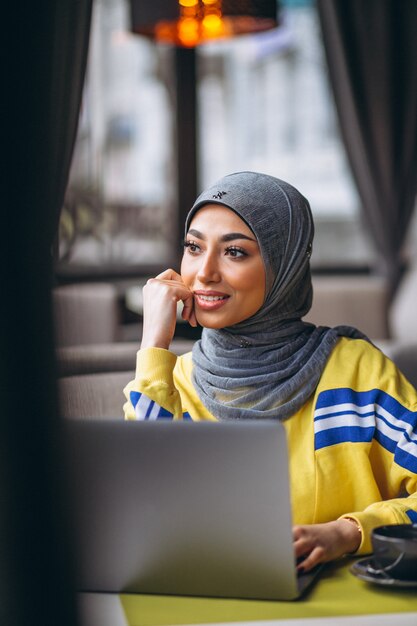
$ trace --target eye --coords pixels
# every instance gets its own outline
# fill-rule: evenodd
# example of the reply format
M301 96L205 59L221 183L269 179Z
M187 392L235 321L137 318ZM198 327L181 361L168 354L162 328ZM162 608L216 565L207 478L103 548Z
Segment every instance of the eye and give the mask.
M240 258L247 257L248 253L242 248L235 246L231 246L227 248L226 247L225 254L233 258Z
M185 250L186 248L188 252L192 254L197 254L201 249L199 245L196 242L187 240L183 242L183 246Z

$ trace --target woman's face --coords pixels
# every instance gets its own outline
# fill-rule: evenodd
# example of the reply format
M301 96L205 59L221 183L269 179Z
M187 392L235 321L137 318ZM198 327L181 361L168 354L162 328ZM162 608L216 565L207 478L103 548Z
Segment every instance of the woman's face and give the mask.
M192 220L186 237L184 253L181 266L181 275L184 282L193 293L196 318L201 326L209 328L222 328L236 324L250 317L257 312L264 302L265 294L265 270L257 241L252 231L240 217L227 207L215 204L207 204L197 211Z

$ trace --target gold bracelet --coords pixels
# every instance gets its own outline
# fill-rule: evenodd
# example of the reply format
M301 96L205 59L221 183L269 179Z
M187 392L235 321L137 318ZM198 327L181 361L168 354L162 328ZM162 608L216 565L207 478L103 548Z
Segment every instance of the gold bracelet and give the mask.
M356 527L360 535L362 536L362 529L360 525L357 521L357 520L351 517L343 517L340 519L344 519L354 524Z
M343 517L338 519L344 519L349 522L353 524L354 524L358 531L360 538L360 542L358 548L354 551L349 553L347 553L352 555L356 553L360 546L362 542L362 529L356 519L349 517Z

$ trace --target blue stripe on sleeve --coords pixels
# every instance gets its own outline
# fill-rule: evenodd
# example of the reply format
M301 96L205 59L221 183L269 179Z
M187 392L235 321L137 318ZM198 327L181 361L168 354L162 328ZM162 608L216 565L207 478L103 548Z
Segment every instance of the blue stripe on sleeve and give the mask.
M417 474L417 458L405 451L398 447L395 452L394 459L397 464L412 472Z
M417 523L417 512L411 509L410 509L406 511L406 513L412 523Z
M153 400L146 396L146 395L136 391L130 391L130 400L135 410L136 418L140 420L149 420L173 418L173 414L159 405Z
M331 411L329 407L329 412L315 417L313 421L317 421L327 419L333 417L351 415L355 415L359 417L365 417L374 415L374 410L365 413L360 413L354 410L337 410Z
M149 403L149 405L145 415L145 418L143 419L147 419L149 416L155 404L155 403L152 399Z
M371 404L377 404L396 417L410 424L416 424L416 413L412 412L407 409L399 402L390 395L379 389L374 389L364 392L358 392L348 388L339 388L325 391L320 393L316 405L316 410L324 408L335 407L340 404L351 403L361 407Z
M157 418L173 418L173 414L162 407L160 407L160 409L157 415Z
M137 403L139 400L141 396L140 392L132 391L130 393L130 400L132 404L132 405L135 409Z
M320 431L315 436L315 450L341 443L348 442L371 442L374 434L374 428L372 427L365 428L354 426L343 426Z
M385 435L381 432L377 430L376 429L374 438L379 443L387 450L393 454L395 453L397 445L397 442L392 440L392 439Z
M315 442L316 450L341 443L348 442L354 443L358 442L369 443L374 439L384 448L394 455L394 461L399 465L412 472L417 474L417 412L410 411L390 395L379 389L374 389L363 392L358 392L348 388L329 390L321 393L317 400L314 418Z

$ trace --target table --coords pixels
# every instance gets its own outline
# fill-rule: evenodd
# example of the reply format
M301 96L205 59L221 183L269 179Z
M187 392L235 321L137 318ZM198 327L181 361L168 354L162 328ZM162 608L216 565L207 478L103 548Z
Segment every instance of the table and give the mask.
M83 626L174 626L194 624L242 624L249 623L253 626L417 626L417 589L389 589L368 584L352 576L348 570L353 560L349 559L327 567L312 589L300 600L289 602L246 600L129 594L80 594L80 606L84 619Z

